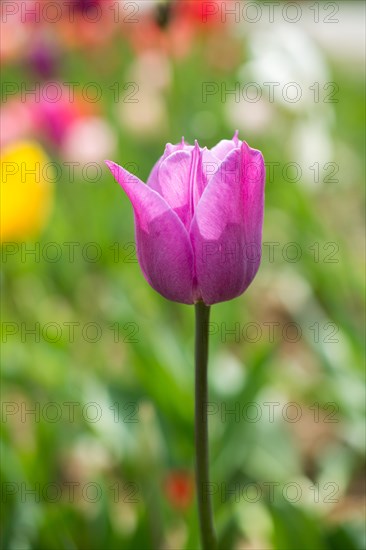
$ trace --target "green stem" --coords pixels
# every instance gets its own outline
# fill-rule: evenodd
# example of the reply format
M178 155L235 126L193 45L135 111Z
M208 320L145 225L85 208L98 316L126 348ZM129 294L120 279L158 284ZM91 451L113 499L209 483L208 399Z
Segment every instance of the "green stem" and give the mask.
M208 344L208 325L209 321L210 307L200 302L195 305L196 322L195 337L195 436L196 458L196 482L202 549L205 550L216 550L217 544L213 521L211 494L209 490L209 463L208 440L207 405L208 401L207 380Z

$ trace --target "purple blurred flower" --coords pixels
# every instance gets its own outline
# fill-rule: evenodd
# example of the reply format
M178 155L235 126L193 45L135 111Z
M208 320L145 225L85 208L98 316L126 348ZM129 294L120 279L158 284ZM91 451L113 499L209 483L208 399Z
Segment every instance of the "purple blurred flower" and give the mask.
M84 12L101 4L101 0L73 0L74 7L80 12L84 11Z
M57 72L60 59L59 52L53 42L45 40L38 40L31 46L27 56L27 60L28 64L36 74L46 79L54 76Z
M264 182L265 176L264 161L261 152L251 148L235 135L232 140L223 140L210 150L200 148L197 142L192 147L183 142L177 145L167 144L165 151L152 170L146 184L117 164L107 161L107 165L128 196L134 209L138 259L145 278L154 289L168 299L187 304L192 304L202 300L207 305L232 299L243 293L255 277L260 263L264 200Z

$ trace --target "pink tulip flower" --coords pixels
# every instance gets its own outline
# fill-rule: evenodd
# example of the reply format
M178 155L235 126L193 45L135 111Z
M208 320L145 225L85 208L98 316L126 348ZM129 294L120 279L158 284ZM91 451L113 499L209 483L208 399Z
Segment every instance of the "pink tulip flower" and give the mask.
M264 188L265 172L263 156L260 151L250 148L247 143L239 140L236 132L232 140L223 140L210 150L199 147L197 140L194 147L184 143L184 139L177 145L167 144L164 154L155 165L146 184L123 168L111 161L106 162L117 182L121 185L131 202L134 210L138 260L146 280L159 293L170 300L187 304L192 304L202 301L208 305L232 299L242 294L253 280L260 265L264 201Z

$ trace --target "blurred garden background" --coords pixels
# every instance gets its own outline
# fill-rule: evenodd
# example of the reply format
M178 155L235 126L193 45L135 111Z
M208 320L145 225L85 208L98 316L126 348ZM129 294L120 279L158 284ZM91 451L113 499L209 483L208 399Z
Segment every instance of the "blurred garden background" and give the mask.
M194 483L194 432L193 307L168 302L148 287L136 260L132 209L128 200L103 163L110 158L145 180L167 142L187 141L209 147L239 131L239 137L263 152L267 167L266 202L262 265L256 278L243 297L212 307L209 369L210 401L208 405L211 454L211 482L219 541L221 550L348 550L365 548L364 525L364 173L364 4L360 2L247 2L62 0L1 2L2 292L2 407L1 470L2 510L1 547L7 550L199 549Z

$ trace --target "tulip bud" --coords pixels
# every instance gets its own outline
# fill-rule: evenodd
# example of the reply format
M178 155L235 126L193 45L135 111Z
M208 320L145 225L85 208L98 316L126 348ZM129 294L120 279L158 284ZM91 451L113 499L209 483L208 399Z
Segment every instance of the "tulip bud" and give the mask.
M153 288L167 299L187 304L193 304L202 301L207 305L232 299L242 294L253 280L260 265L264 201L265 168L262 154L238 139L237 132L231 140L223 140L210 150L199 147L197 140L194 146L187 145L184 140L178 145L167 144L165 151L152 170L146 185L136 177L115 163L107 161L108 167L131 201L134 211L138 260L145 278Z

